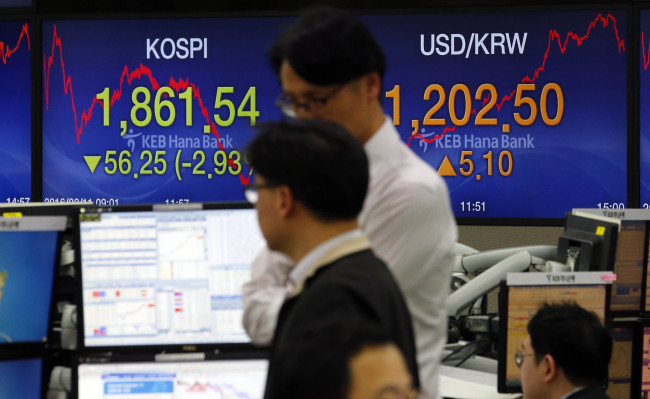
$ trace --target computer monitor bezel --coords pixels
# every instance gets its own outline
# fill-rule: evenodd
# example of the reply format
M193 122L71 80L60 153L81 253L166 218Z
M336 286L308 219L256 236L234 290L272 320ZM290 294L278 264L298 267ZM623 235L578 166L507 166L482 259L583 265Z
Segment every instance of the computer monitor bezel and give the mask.
M500 393L521 393L521 386L507 386L507 359L508 315L509 286L506 280L501 280L498 298L499 308L498 358L497 377L497 391ZM609 328L610 320L610 312L611 284L603 284L605 289L605 297L604 320L605 325ZM566 284L561 286L599 286L599 284ZM522 284L516 286L536 286L533 284ZM550 286L559 286L561 285L547 285Z
M97 212L129 212L152 211L213 210L246 209L254 209L253 205L247 202L211 202L206 203L173 204L123 205L111 207L95 207L81 208L74 220L75 242L75 263L78 274L77 294L79 299L79 304L77 312L77 339L79 351L87 353L109 351L121 353L125 351L134 352L153 353L170 352L185 353L198 352L210 352L214 351L243 353L254 352L260 349L252 343L195 343L173 344L131 345L86 346L85 340L83 294L83 272L81 263L80 228L80 218L82 213Z

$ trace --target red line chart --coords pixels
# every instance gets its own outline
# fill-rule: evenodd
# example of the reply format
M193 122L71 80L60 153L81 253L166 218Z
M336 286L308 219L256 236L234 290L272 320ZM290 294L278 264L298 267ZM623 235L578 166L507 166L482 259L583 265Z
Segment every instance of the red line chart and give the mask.
M26 40L28 50L31 50L31 44L29 32L29 27L28 23L23 24L23 25L19 36L17 42L13 48L9 45L1 41L0 42L0 58L3 64L7 64L7 60L19 49L23 40Z
M644 70L647 70L650 63L650 49L649 47L646 54L646 49L644 36L644 32L642 30L641 35L641 43L643 58L643 64ZM650 42L649 40L649 44L650 46Z

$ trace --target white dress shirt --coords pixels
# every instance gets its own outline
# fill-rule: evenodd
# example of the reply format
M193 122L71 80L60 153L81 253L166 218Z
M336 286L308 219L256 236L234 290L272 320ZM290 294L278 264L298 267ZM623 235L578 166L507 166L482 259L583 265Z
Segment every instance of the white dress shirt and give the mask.
M423 399L439 398L438 391L439 362L447 337L447 318L445 305L454 257L454 246L457 239L457 229L450 205L446 183L433 169L410 150L401 140L390 119L387 117L381 127L364 145L369 160L370 174L370 185L363 209L358 219L362 231L369 238L375 254L387 263L403 292L413 320ZM254 261L252 267L252 280L243 286L244 312L244 327L255 344L270 344L280 307L295 286L288 280L293 266L290 258L264 248Z

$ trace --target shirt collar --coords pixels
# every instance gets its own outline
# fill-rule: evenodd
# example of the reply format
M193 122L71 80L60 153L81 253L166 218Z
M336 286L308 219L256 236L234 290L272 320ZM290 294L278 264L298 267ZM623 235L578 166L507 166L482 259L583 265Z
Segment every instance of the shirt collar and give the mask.
M385 120L378 130L373 135L364 145L364 148L370 160L375 159L386 153L388 149L394 149L396 144L401 140L394 126L391 118L385 115Z
M587 387L581 386L583 387L578 387L564 395L559 399L566 399L575 393L582 390L586 388Z
M331 250L336 247L347 241L364 236L363 232L358 228L357 228L338 235L320 244L301 259L291 271L289 275L289 280L294 287L300 285L305 279L310 270L315 266L317 262Z

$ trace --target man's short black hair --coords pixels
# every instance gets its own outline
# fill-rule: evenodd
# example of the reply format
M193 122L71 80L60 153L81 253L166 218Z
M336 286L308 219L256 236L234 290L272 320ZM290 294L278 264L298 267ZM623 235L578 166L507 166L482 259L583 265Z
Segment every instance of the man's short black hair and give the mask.
M368 187L369 176L368 169L368 160L362 145L343 127L332 122L309 120L294 120L292 121L265 123L258 126L258 133L250 143L247 152L248 158L254 170L272 184L288 186L296 200L306 207L316 217L322 221L355 220L363 206Z
M312 326L296 337L291 347L279 362L278 371L275 375L278 380L276 385L279 389L277 398L269 399L346 399L351 385L351 374L350 363L353 358L367 348L374 348L395 344L379 325L355 321L342 325L337 322L331 322L325 320Z
M273 68L278 75L282 61L286 60L301 78L314 85L323 86L346 83L371 72L378 72L383 79L386 63L385 54L364 23L348 12L334 8L318 7L304 12L277 40L271 48L270 57Z
M608 366L611 358L612 348L612 338L610 332L602 323L596 314L585 309L574 303L568 302L560 304L544 304L530 320L527 328L538 364L546 354L550 354L572 384L578 386L588 386L596 384L605 384L608 377Z

